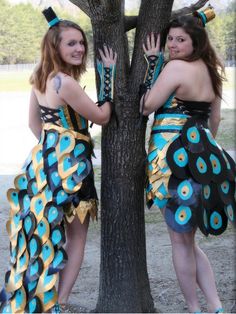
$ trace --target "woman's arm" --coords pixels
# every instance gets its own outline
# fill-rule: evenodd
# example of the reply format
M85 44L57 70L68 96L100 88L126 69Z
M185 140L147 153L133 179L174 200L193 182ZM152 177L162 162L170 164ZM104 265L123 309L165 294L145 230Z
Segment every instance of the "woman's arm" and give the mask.
M108 124L110 117L111 113L111 109L110 102L106 102L100 107L96 105L92 99L88 96L77 82L73 78L69 77L64 77L61 82L61 86L59 90L59 94L62 99L68 104L77 112L85 118L90 121L100 125Z
M220 123L221 115L221 99L220 97L216 97L214 101L212 103L211 107L211 111L209 119L209 123L211 134L212 132L213 137L216 137L218 129Z
M163 105L167 100L177 89L180 85L180 74L183 69L183 61L177 60L173 60L168 63L164 68L157 79L155 83L151 89L146 95L144 101L144 107L143 114L148 115L155 111Z
M170 62L164 68L161 73L157 65L160 60L156 60L156 64L153 64L152 69L150 64L153 58L159 56L159 59L163 58L160 52L160 35L159 33L156 39L152 32L147 38L146 43L142 45L147 60L149 60L149 66L147 72L145 76L146 80L144 85L146 85L146 91L144 95L140 101L140 112L145 115L148 115L162 106L172 93L178 88L179 84L179 75L177 75L176 71L179 71L178 65L178 61ZM151 77L152 82L147 81ZM163 61L159 64L161 65ZM161 53L163 54L163 50ZM153 77L156 76L156 78Z
M94 103L84 91L81 87L72 77L68 76L63 76L61 79L61 86L59 92L60 97L76 111L84 117L92 122L97 123L95 124L103 125L109 122L110 117L111 113L111 105L109 100L106 101L100 106L95 105ZM113 53L112 49L105 46L104 48L104 52L101 50L99 50L102 61L105 68L115 67L117 57L116 53Z
M40 136L42 128L42 124L39 106L37 98L34 92L33 88L32 88L30 97L29 112L29 127L33 133L36 137L38 140L40 137Z

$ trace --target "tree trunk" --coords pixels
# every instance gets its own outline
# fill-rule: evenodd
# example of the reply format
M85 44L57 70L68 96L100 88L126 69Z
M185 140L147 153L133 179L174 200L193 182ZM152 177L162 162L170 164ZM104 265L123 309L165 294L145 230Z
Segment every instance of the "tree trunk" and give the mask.
M150 31L158 32L169 19L170 17L173 0L156 1L152 0L143 0L137 22L135 45L131 66L129 62L127 38L125 32L124 1L118 0L108 1L89 0L85 1L77 0L72 1L78 5L83 3L83 7L90 16L93 28L95 54L104 42L108 44L118 53L118 59L115 86L115 106L119 124L117 128L114 117L102 131L102 172L101 195L101 257L99 294L96 311L100 313L131 313L154 312L154 305L150 290L146 260L145 226L144 217L144 197L145 163L146 154L145 149L145 135L146 125L144 121L139 127L139 103L138 94L139 86L143 79L146 67L143 56L142 42Z
M108 16L104 16L101 22L91 17L94 33L95 50L103 41L110 44L118 53L118 59L115 89L115 106L120 126L117 129L114 118L102 131L102 174L101 197L101 260L99 295L96 312L122 312L127 313L154 312L154 303L151 295L147 271L146 254L144 212L144 188L145 172L144 168L146 155L145 148L145 123L138 127L139 115L139 104L138 93L139 85L143 79L145 68L141 43L149 30L159 31L161 23L168 21L171 11L172 1L165 1L160 10L166 13L151 15L154 9L159 13L157 2L148 0L142 3L137 30L136 45L137 45L132 64L135 70L132 72L129 65L127 39L125 33L125 22L121 4L121 14L117 14L118 18L112 21ZM152 29L150 19L154 19ZM160 19L155 19L160 15Z
M124 16L120 15L119 19L110 24L102 22L98 24L92 20L94 32L95 50L101 42L101 38L106 34L105 42L110 44L118 53L118 61L116 77L115 105L120 127L117 128L114 118L103 130L102 137L102 173L101 196L101 262L99 295L96 312L153 312L154 307L151 295L147 273L146 259L143 199L145 149L144 151L145 127L140 128L136 127L139 116L138 111L138 94L129 89L129 62L127 40L124 29Z
M125 108L121 120L119 115L119 129L111 126L104 127L102 141L102 176L101 199L101 257L100 280L99 297L97 307L97 312L153 312L154 307L151 295L147 273L146 258L144 216L144 170L145 152L144 148L145 128L136 128L139 115L134 113L134 105L137 105L137 97L132 99L129 94L123 94L125 100L116 103Z

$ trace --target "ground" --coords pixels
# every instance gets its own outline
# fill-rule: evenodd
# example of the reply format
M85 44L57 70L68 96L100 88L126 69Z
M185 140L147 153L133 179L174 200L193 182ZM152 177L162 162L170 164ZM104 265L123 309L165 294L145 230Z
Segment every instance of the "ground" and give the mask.
M171 248L164 221L158 211L154 209L150 211L146 211L146 229L147 251L147 263L152 295L154 300L156 309L158 313L186 313L187 311L182 294L178 286L171 260ZM236 292L235 283L235 234L230 226L227 231L220 237L205 237L199 233L197 235L197 240L202 248L207 254L212 264L214 271L219 294L226 312L235 312L235 296ZM98 295L99 284L100 244L100 221L90 224L88 237L85 254L84 262L78 279L74 287L70 298L71 312L91 312L95 309ZM0 284L2 284L4 279L4 274L8 267L9 247L8 237L6 232L5 225L9 211L9 207L5 195L6 190L12 186L13 176L5 175L0 175L0 197L1 201L0 212ZM199 290L199 296L202 306L202 310L206 311L206 305L202 295Z

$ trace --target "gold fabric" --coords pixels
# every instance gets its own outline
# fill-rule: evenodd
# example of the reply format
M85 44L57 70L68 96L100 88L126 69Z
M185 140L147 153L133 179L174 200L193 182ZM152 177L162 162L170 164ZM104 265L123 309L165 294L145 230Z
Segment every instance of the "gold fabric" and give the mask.
M171 175L171 171L168 166L166 159L166 154L168 149L170 145L176 137L179 131L178 132L178 128L176 132L161 131L164 126L167 129L173 127L181 127L186 123L187 118L172 116L174 117L169 117L169 115L161 114L163 115L155 116L153 123L152 129L157 130L160 126L160 133L154 134L156 133L152 133L149 141L148 160L147 168L148 186L147 188L146 199L148 203L151 200L157 199L162 200L166 198L170 198L170 195L167 193L162 194L163 188L168 192L168 185L169 179ZM166 144L161 146L158 138ZM172 104L174 107L176 102L174 98ZM156 155L153 159L151 158L152 154Z
M67 221L67 222L71 223L76 215L77 215L81 223L83 223L88 214L92 219L93 220L97 219L97 215L98 201L94 199L84 201L82 200L76 208L72 205L67 209L66 213L65 218Z
M75 139L80 139L86 141L90 143L91 137L89 136L87 136L79 132L77 132L73 130L67 130L64 128L60 126L55 125L51 123L45 123L43 127L44 130L49 130L53 129L57 130L60 133L65 132L65 130L72 134Z

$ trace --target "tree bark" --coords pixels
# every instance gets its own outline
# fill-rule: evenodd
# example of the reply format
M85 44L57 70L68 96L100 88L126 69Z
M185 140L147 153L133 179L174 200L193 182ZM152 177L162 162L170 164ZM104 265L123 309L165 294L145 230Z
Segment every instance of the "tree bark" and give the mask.
M84 13L90 17L91 17L91 15L88 3L86 0L70 0L70 2L71 2L80 8Z
M140 10L141 21L137 26L137 32L144 35L138 37L136 49L139 53L132 58L138 65L134 74L131 70L129 62L127 39L125 32L124 2L121 1L120 6L116 3L116 10L112 10L112 16L105 16L104 9L102 16L94 18L92 13L91 21L93 26L95 49L104 42L109 43L118 54L118 59L115 89L115 105L120 127L117 128L114 119L103 129L102 140L102 174L101 197L101 261L99 295L96 312L114 312L129 313L154 312L154 303L151 295L147 271L144 214L144 186L145 174L144 167L146 155L145 148L145 123L138 127L139 115L139 109L138 88L143 79L145 68L141 43L147 31L151 19L158 26L156 22L156 15L152 14L153 10L158 11L158 5L156 1L145 1ZM168 2L169 15L162 13L164 17L158 21L167 21L170 16L172 0ZM160 9L166 12L167 8L166 4Z
M171 18L174 18L178 16L183 15L189 14L197 10L198 10L204 6L209 0L200 0L198 1L194 4L190 5L189 7L185 7L178 10L172 12Z
M118 53L117 68L115 82L115 108L119 123L118 128L114 117L102 130L102 160L101 205L101 257L99 294L96 311L100 313L128 313L155 312L154 303L151 295L147 269L144 212L144 197L145 163L146 154L145 147L145 137L146 125L145 120L139 126L139 102L138 89L143 79L146 67L143 56L142 43L148 33L152 31L158 33L170 19L173 0L158 1L154 0L142 0L138 17L126 18L124 14L124 0L89 0L85 1L73 0L83 11L87 11L91 19L94 40L95 60L98 56L97 51L104 43L108 44ZM129 59L126 30L136 26L136 34L131 65ZM100 85L97 77L97 87Z
M136 28L137 24L137 18L139 17L135 16L126 16L125 19L125 31L127 32L132 29Z

